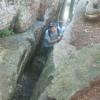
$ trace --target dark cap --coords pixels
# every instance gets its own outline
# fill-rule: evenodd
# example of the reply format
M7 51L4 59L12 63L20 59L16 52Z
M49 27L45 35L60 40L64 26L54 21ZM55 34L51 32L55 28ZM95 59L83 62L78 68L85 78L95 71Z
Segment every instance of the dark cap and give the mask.
M57 26L56 23L51 22L50 25L50 27L56 26L55 27Z

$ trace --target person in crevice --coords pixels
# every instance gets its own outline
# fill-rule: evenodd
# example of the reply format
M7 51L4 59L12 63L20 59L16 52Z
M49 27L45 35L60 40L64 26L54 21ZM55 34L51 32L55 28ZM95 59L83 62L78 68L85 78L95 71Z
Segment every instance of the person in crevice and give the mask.
M46 59L47 61L48 57L52 51L54 46L54 44L58 43L61 39L62 41L63 33L63 32L61 28L57 28L59 27L55 24L57 23L50 23L50 25L49 29L46 30L44 35L43 44L43 52L42 52Z

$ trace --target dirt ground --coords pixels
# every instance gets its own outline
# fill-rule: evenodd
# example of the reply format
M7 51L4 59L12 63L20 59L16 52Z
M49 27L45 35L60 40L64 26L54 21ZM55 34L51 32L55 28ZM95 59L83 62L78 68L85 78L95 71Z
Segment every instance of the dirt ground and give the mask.
M73 41L70 43L78 48L78 49L83 47L86 46L90 46L96 43L100 43L100 21L94 21L96 22L90 21L88 21L84 19L79 19L81 20L78 20L75 22L76 24L75 23L72 29Z
M86 87L83 89L74 94L69 100L100 100L100 78L96 78L94 81L90 82L90 86L88 87Z
M83 47L88 46L88 47L93 45L97 43L100 43L100 21L98 22L99 21L94 22L88 21L84 19L82 20L84 21L77 20L76 24L73 26L72 31L73 37L74 39L75 40L70 43L75 46L76 46L77 49L81 49ZM90 81L90 85L89 86L84 88L81 90L80 90L73 95L69 100L100 100L100 77L98 78L97 78L91 82Z

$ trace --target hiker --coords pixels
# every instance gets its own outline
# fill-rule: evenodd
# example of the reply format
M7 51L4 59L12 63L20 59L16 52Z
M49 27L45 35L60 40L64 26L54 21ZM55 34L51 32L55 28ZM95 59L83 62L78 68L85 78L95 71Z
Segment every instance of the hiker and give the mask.
M43 41L43 49L44 55L46 58L46 60L53 49L54 44L58 43L62 38L63 37L63 33L62 30L57 27L56 23L50 23L50 28L45 31L45 33Z

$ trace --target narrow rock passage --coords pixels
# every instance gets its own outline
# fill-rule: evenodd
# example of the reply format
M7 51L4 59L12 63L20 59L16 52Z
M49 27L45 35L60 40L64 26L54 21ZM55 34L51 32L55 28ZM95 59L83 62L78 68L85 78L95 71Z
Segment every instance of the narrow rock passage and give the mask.
M24 72L17 85L15 95L13 99L14 100L29 100L30 97L32 93L32 90L37 79L36 75L32 73L32 70L30 69L26 69L28 70Z
M34 87L36 83L37 82L40 75L42 71L44 66L41 62L36 59L34 59L33 63L29 66L27 66L23 72L23 73L19 79L17 83L16 90L13 98L11 99L14 100L30 100L33 90Z
M38 80L42 71L45 66L45 64L46 60L44 55L42 55L40 51L41 51L41 49L42 37L40 41L40 42L36 48L35 52L33 57L31 57L30 61L27 62L26 66L25 66L23 71L19 77L17 83L17 84L14 95L13 96L11 99L12 100L30 100L32 93L36 83ZM42 59L43 58L45 59Z

